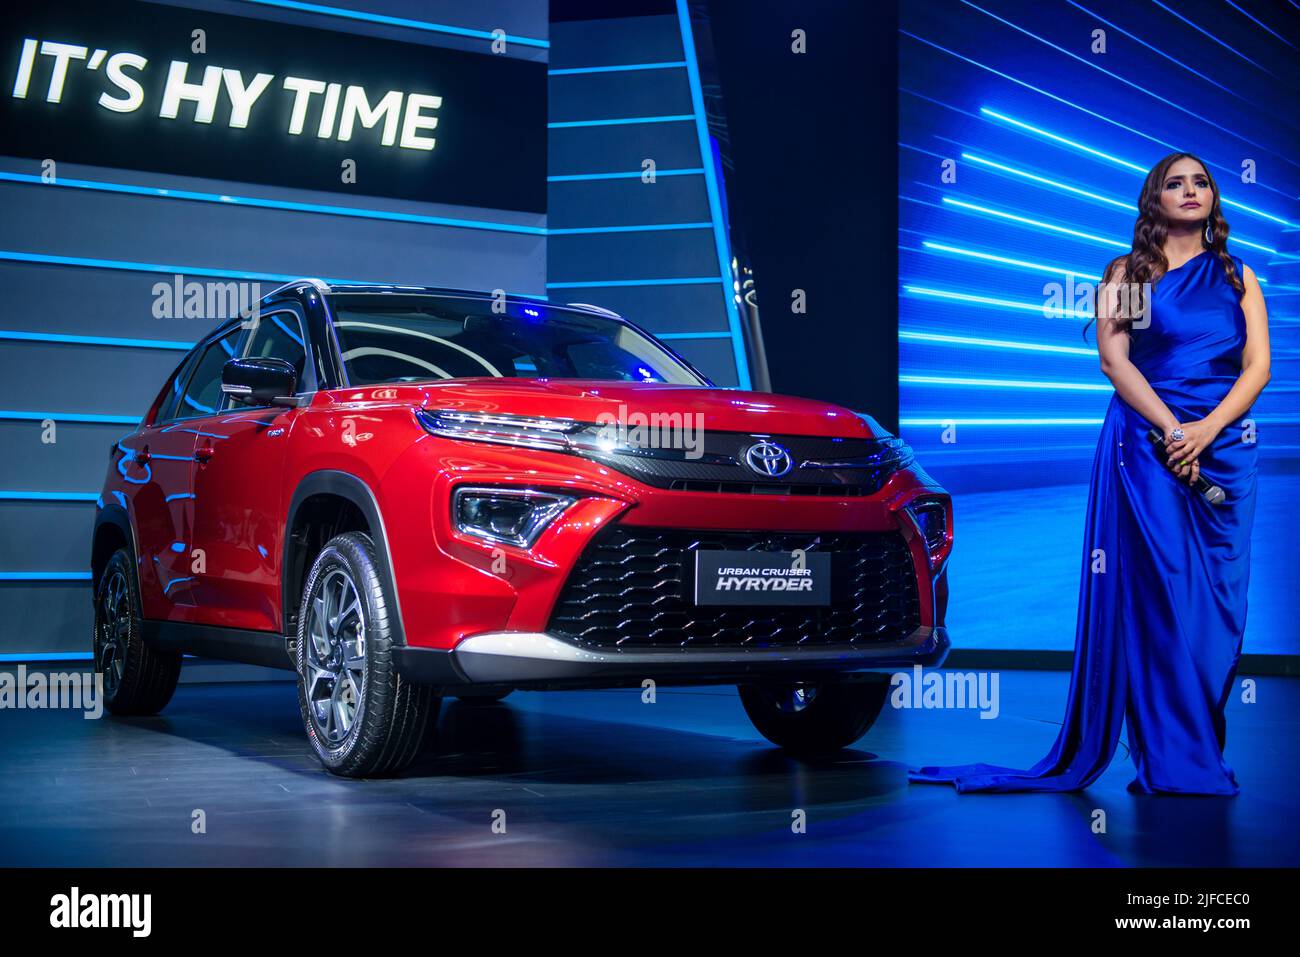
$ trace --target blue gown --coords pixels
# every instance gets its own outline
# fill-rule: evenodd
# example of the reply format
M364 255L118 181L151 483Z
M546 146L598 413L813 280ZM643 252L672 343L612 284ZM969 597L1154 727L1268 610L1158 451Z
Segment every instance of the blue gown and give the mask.
M1029 770L979 764L909 769L911 781L954 784L958 792L1074 791L1090 786L1112 761L1124 717L1136 776L1128 786L1130 792L1235 795L1240 787L1224 758L1226 702L1233 685L1246 621L1250 539L1255 507L1257 449L1252 432L1242 433L1250 413L1226 427L1200 456L1201 474L1226 492L1226 502L1213 506L1170 471L1145 436L1151 425L1116 394L1110 401L1095 454L1088 500L1074 658L1064 721L1052 750ZM1133 330L1129 357L1181 423L1202 419L1224 398L1239 376L1246 335L1244 313L1216 255L1208 250L1163 276L1153 288L1149 328ZM1242 260L1232 257L1240 277Z

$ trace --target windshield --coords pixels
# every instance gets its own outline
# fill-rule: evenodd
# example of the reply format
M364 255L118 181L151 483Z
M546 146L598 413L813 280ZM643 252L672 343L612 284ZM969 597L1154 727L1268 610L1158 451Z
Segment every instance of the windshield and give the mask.
M651 338L618 320L560 309L545 304L503 303L504 313L493 313L490 301L411 295L336 294L329 300L348 382L353 385L470 377L570 378L696 385L708 384Z

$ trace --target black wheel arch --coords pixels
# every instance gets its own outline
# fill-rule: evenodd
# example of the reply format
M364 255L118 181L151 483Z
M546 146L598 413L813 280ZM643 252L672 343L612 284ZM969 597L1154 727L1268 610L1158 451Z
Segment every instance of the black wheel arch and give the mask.
M314 555L309 553L312 545L295 534L300 514L307 504L322 497L345 501L359 514L366 527L362 529L346 529L365 531L373 541L380 580L391 603L390 628L395 645L405 646L406 642L399 598L389 552L385 523L374 492L364 480L354 474L338 470L320 470L307 474L296 487L286 513L281 570L281 634L296 633L295 617L301 596L301 590Z
M121 547L126 547L133 562L138 554L134 531L127 509L117 504L105 504L97 513L93 527L90 566L92 577L91 597L92 603L98 589L100 579L112 555Z

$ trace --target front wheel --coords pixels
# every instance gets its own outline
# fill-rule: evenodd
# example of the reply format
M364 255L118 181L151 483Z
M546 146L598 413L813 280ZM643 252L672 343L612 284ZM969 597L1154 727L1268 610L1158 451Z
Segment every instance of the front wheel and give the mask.
M778 685L770 684L741 685L738 689L745 711L757 730L769 741L793 753L804 755L826 754L848 747L866 733L878 716L891 689L886 676L880 680L803 682Z
M388 613L394 596L387 595L377 571L374 546L369 536L351 531L331 539L317 556L305 583L297 634L297 664L300 711L312 750L329 772L352 778L399 773L419 756L428 730L438 715L440 701L431 688L410 683L396 672L392 652L394 642Z

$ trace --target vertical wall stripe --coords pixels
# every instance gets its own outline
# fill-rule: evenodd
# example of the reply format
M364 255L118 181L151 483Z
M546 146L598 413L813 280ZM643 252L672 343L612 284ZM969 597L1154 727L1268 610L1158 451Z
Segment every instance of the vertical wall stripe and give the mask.
M694 113L700 155L713 225L714 239L718 257L723 297L727 313L739 386L744 390L752 387L738 310L733 291L731 257L722 214L719 188L708 131L699 70L686 0L676 0L676 7Z

